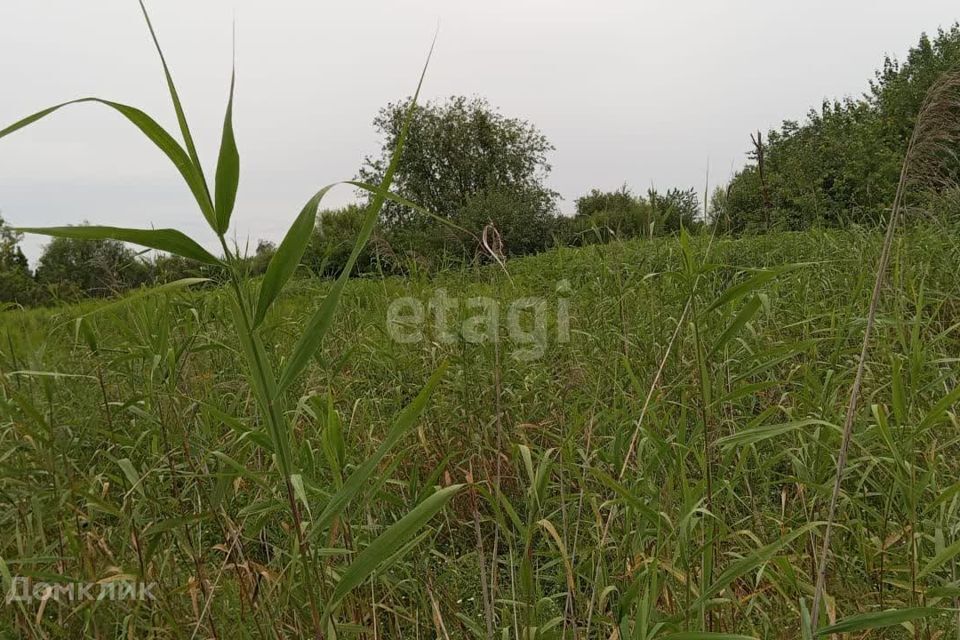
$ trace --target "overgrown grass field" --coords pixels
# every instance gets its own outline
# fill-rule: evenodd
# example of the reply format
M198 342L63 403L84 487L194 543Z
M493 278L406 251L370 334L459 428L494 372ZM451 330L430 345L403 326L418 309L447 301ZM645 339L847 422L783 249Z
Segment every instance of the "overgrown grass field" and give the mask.
M155 584L153 600L11 602L0 608L0 628L8 638L297 638L313 634L310 593L329 603L362 550L440 486L465 485L452 500L338 602L329 627L345 638L800 638L814 589L817 556L882 237L872 229L768 235L738 240L697 236L558 250L507 264L410 278L350 280L323 348L288 392L295 494L314 572L305 572L288 497L275 481L274 442L260 416L231 323L227 289L166 290L116 303L0 314L0 568L6 585L17 575L48 583L129 580ZM960 394L960 246L958 228L910 227L897 238L873 337L831 545L824 626L838 621L856 637L956 638L960 520L958 401ZM542 357L520 358L506 331L485 344L445 338L436 322L425 322L423 341L403 344L391 338L387 308L402 295L428 302L441 289L462 299L489 295L506 310L515 299L543 298L549 317ZM270 362L282 367L311 311L330 290L330 281L296 279L260 325ZM329 526L318 525L331 498L393 433L395 423L438 369L443 376L419 416ZM560 304L569 309L569 340L557 340ZM908 610L885 621L879 611Z

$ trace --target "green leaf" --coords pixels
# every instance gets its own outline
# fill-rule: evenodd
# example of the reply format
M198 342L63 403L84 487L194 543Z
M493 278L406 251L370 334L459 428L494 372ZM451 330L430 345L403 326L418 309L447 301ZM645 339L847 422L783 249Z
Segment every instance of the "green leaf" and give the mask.
M257 474L252 472L244 465L240 463L221 451L213 451L212 455L224 463L240 476L266 489L270 488L267 482Z
M309 515L310 508L309 501L304 485L303 479L301 474L291 474L289 478L295 494L307 510Z
M573 566L572 566L565 542L553 523L548 519L545 518L538 521L538 525L545 529L557 547L566 572L567 586L571 594L575 593L576 589Z
M783 270L773 270L769 271L762 271L742 282L736 285L731 286L706 309L705 313L712 311L738 299L759 288L779 275Z
M923 618L941 614L944 610L933 608L910 608L869 613L856 615L845 618L830 626L817 631L816 635L821 636L880 628L892 626Z
M167 156L178 170L193 194L204 216L213 227L215 218L206 185L198 169L179 143L150 116L135 107L93 97L87 97L59 104L33 114L0 131L0 139L45 117L67 106L89 102L105 105L117 111L133 124Z
M246 313L236 298L231 297L231 308L239 340L248 364L250 381L256 398L262 410L281 472L287 482L292 472L292 448L288 421L279 404L275 400L278 396L275 379L265 350L259 335L254 331L246 331L247 322Z
M394 202L419 213L457 231L476 238L476 234L465 228L457 224L448 218L445 218L393 192L389 191L384 194L387 200ZM355 180L344 181L344 183L366 191L374 195L380 192L379 186L364 182Z
M234 209L239 182L240 160L233 129L233 109L235 82L235 70L231 76L230 95L224 121L221 143L216 173L215 190L216 230L221 237L229 228L231 216Z
M78 321L126 306L136 301L159 294L171 292L198 284L210 282L210 278L186 278L156 286L146 287L107 304L100 305L79 317Z
M821 526L823 522L811 522L795 530L772 543L760 548L730 564L711 585L707 587L690 607L691 611L700 607L734 581L752 571L761 565L770 561L782 549L790 544L796 539L816 527Z
M85 316L80 316L74 321L75 331L74 340L79 344L81 336L86 343L92 354L98 354L99 348L97 338L93 328L87 320Z
M173 229L133 229L103 226L84 226L75 226L35 228L29 227L15 229L21 232L66 238L92 240L113 239L163 251L208 264L221 265L220 261L193 240L181 232Z
M119 467L120 467L131 486L131 490L135 489L143 495L144 491L140 481L140 475L129 458L123 458L116 461Z
M325 616L328 617L344 597L369 577L382 563L386 561L410 538L447 504L461 489L463 485L454 485L437 491L415 507L407 514L388 528L365 548L356 557L343 573L328 602Z
M921 422L918 428L921 430L932 426L942 419L944 415L952 406L960 401L960 388L959 386L945 396L933 406Z
M140 0L140 5L152 39L162 64L168 88L176 114L178 122L194 172L195 179L198 187L203 189L197 198L205 217L212 228L217 230L217 217L210 196L197 151L188 125L182 105L171 74L143 0Z
M360 254L370 238L384 203L387 197L402 154L402 152L433 49L432 45L415 93L406 114L391 160L380 185L367 209L361 229L351 253L340 275L319 308L310 319L281 376L278 385L279 393L284 392L306 367L319 349L330 326L344 287Z
M373 454L354 470L337 493L332 496L315 524L313 536L321 534L343 510L367 483L370 477L382 460L404 435L411 430L426 407L430 397L440 382L446 370L446 364L442 364L433 374L417 396L400 414L384 440Z
M960 553L960 538L939 553L925 565L923 569L917 574L917 579L922 579L936 570L948 561Z
M758 296L753 296L749 302L744 306L710 350L708 357L712 355L724 347L753 317L762 306L762 302Z
M843 432L838 426L829 422L817 419L804 419L785 423L745 429L727 436L719 438L716 442L718 446L727 449L739 446L750 446L769 439L778 437L805 427L817 425L831 428L838 432Z
M335 184L326 186L315 194L307 203L288 231L269 264L260 289L254 323L257 327L263 320L271 305L296 270L308 245L311 241L319 203Z

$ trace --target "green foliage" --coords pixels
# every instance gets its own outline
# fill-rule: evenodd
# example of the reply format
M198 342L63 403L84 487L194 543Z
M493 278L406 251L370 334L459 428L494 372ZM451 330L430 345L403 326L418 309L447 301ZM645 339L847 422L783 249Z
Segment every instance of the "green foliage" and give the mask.
M23 234L9 227L1 215L0 218L0 271L9 271L13 270L28 271L28 262L19 245L22 240Z
M47 302L47 296L45 290L39 286L28 271L21 269L13 269L9 270L0 270L0 304L9 303L24 306L35 306Z
M625 184L617 191L605 192L595 189L576 201L577 213L573 219L566 220L561 226L560 238L564 244L575 246L641 237L677 234L682 227L691 230L698 226L699 203L695 189L683 190L671 188L664 195L654 188L649 189L646 196L635 196Z
M197 201L199 212L219 239L224 256L219 259L182 232L172 229L131 229L101 226L31 228L22 230L53 237L37 267L38 281L71 287L89 295L125 289L147 275L147 267L123 242L128 242L214 267L227 277L229 301L216 318L232 317L232 334L217 342L242 356L245 401L222 413L217 425L222 432L255 417L257 434L250 437L258 455L267 457L278 477L272 484L265 475L243 474L268 490L268 511L285 510L290 520L287 548L294 551L284 571L287 580L299 584L273 605L307 613L309 622L296 627L309 627L317 639L327 634L331 609L377 569L410 547L396 548L418 533L460 488L443 489L398 518L384 537L376 538L348 565L335 587L334 599L322 604L319 599L329 594L310 539L336 536L338 522L313 522L311 504L319 499L337 500L337 494L324 491L314 478L310 455L296 438L295 423L287 407L293 388L325 342L346 282L373 231L395 175L427 67L404 113L390 159L376 185L368 187L373 193L345 266L330 291L320 302L292 351L278 364L267 349L263 333L269 311L284 292L309 243L320 201L333 185L322 187L309 199L279 247L261 243L253 260L231 253L226 240L238 186L240 162L232 125L234 81L231 85L224 123L214 189L207 183L176 87L142 0L140 5L161 62L182 138L182 144L140 109L96 98L68 102L40 111L0 131L1 139L69 105L87 101L105 105L121 113L170 159ZM185 351L166 347L171 334L160 326L159 319L144 310L143 325L127 327L131 334L147 335L154 353L137 355L159 373L142 392L175 391L185 363L177 361ZM145 477L129 457L107 456L110 468L119 467L125 480L141 499L150 500L141 482ZM138 400L125 405L150 422L167 426L166 402L144 404ZM92 355L101 353L88 313L75 321L75 333ZM207 518L208 514L201 512L162 522L160 532L173 531L190 522ZM142 584L152 578L144 567L139 527L134 529L131 537L141 559L136 580ZM429 390L400 419L408 430L424 409ZM96 369L109 428L114 417L101 369ZM171 496L178 507L206 509L211 501L182 501L175 482ZM156 292L175 292L202 279L187 279L159 287ZM168 456L176 455L165 430L162 442L152 438L151 450L164 446ZM35 418L44 419L17 393L12 402ZM202 410L201 402L215 399L216 393L203 393L194 405L194 417ZM5 376L0 387L5 410L11 401ZM210 452L213 459L230 460L235 470L243 466L221 452ZM250 278L251 272L266 266L259 288ZM127 309L145 296L133 296L116 304ZM398 442L385 443L381 458ZM340 504L340 510L357 495L356 491ZM207 594L206 576L197 576ZM301 396L295 406L302 406L310 398ZM430 380L433 386L439 383L440 373ZM294 603L287 596L298 591ZM193 536L184 526L187 540ZM211 621L212 636L218 635Z
M813 226L838 226L851 223L871 224L882 218L891 204L908 139L926 93L943 72L960 65L960 26L955 25L931 39L924 35L902 63L887 58L871 83L869 92L860 98L824 102L818 110L811 110L803 123L786 121L779 130L771 131L765 146L765 170L772 211L764 211L762 189L756 163L738 172L731 184L728 210L730 231L745 232L772 229L804 229Z
M554 211L557 195L545 186L544 182L551 169L546 156L554 149L544 135L533 125L523 120L504 116L482 98L455 96L442 103L428 103L416 111L410 124L410 131L395 179L395 190L401 196L440 216L456 221L470 199L489 191L510 192L542 213ZM383 139L379 155L367 158L360 172L361 180L371 183L379 182L396 147L404 115L410 101L388 104L374 120L374 126ZM387 225L415 222L410 211L394 203L386 203L383 219Z
M361 230L364 207L357 205L350 205L340 209L324 210L318 213L315 228L312 233L311 242L305 253L304 261L316 275L328 277L335 277L339 275L346 264L353 247L355 239ZM357 271L361 273L371 272L375 266L373 245L366 245L357 260Z
M661 194L655 189L651 188L647 194L646 203L650 208L655 228L659 234L668 235L677 234L683 229L691 230L697 226L700 208L696 190L692 188L685 190L674 188L669 189L665 194Z
M228 321L233 296L229 288L169 289L128 301L12 312L0 316L0 441L7 443L0 475L0 555L12 575L101 579L116 568L159 583L156 602L50 603L37 623L38 603L0 607L0 627L26 637L76 638L119 627L135 635L199 628L198 636L243 637L252 629L293 629L294 638L312 634L306 589L315 588L339 635L436 638L439 618L452 638L486 638L484 600L492 612L493 637L530 638L594 638L800 638L815 574L810 555L821 540L840 427L860 345L850 335L861 330L882 236L864 229L767 233L751 238L645 238L580 249L560 248L509 262L509 277L497 266L439 273L427 278L355 278L346 283L324 340L284 410L295 426L289 438L296 498L321 578L310 581L296 570L303 557L291 537L293 517L276 477L277 454L251 387L246 358ZM819 635L871 632L875 638L946 637L954 631L960 490L956 451L960 306L954 292L960 249L957 227L915 225L900 239L863 390L871 405L858 415L827 587L832 614ZM440 287L464 300L488 295L504 310L516 299L539 296L555 309L557 281L569 280L570 342L549 341L541 360L513 359L514 340L502 331L500 343L393 342L383 329L389 307L400 296L426 301ZM293 279L256 332L269 363L289 361L297 335L334 284L326 279ZM205 593L196 577L198 563L213 587ZM431 513L464 483L442 512Z
M541 252L550 247L557 218L552 212L545 209L541 198L528 192L517 192L508 188L492 187L470 197L460 211L458 223L477 237L481 237L484 228L491 223L502 238L504 255L519 256ZM469 247L477 254L482 254L474 238Z
M150 279L150 268L134 252L118 240L106 239L95 240L57 237L47 244L39 260L36 272L36 280L40 285L56 287L59 291L59 297L68 299L76 296L99 297L110 296L147 283Z
M604 192L594 188L587 194L576 199L576 217L587 217L604 212L630 212L637 204L637 199L631 192L626 183L619 189L612 192Z
M0 304L9 303L26 306L35 305L44 300L43 290L37 286L30 272L27 260L22 251L19 244L22 239L22 234L10 228L0 215Z

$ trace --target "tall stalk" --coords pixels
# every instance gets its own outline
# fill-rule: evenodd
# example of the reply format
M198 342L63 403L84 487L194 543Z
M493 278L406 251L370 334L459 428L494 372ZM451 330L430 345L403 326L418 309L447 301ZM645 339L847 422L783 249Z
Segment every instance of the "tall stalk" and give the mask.
M848 401L824 533L818 560L818 569L811 618L812 630L817 628L825 585L832 530L859 402L865 369L881 295L892 252L893 242L908 188L915 183L938 182L945 151L955 158L953 147L960 139L960 70L945 74L929 91L922 106L907 146L878 264L867 314L863 338L856 371Z
M387 198L415 207L390 192L427 67L426 63L409 106L390 162L380 185L348 182L373 194L364 214L360 233L341 273L311 318L284 367L276 371L259 333L269 311L297 269L311 238L321 200L336 183L323 187L310 198L290 228L270 262L255 297L240 256L232 254L226 240L237 194L241 164L233 129L234 73L231 81L213 190L206 180L177 90L143 0L139 3L162 66L182 138L182 144L144 112L131 106L92 97L69 101L37 112L0 131L1 139L71 104L94 103L110 107L134 125L167 156L178 170L195 199L201 214L218 239L224 256L217 258L184 233L173 229L133 229L98 226L26 228L21 231L57 237L128 242L163 251L219 268L224 272L231 297L234 333L244 355L247 380L255 397L262 422L266 426L284 497L293 521L293 533L306 577L311 622L315 638L324 637L332 628L332 616L345 596L375 571L378 566L402 549L404 544L461 489L458 484L436 492L388 528L346 566L325 602L318 601L316 587L323 588L310 550L311 540L327 530L363 488L386 454L414 424L443 375L444 366L437 370L415 400L401 413L381 446L335 491L317 517L305 523L299 504L310 501L292 438L292 427L286 413L287 394L321 347L329 329L345 285L360 254L370 238ZM197 282L193 279L173 284L185 286Z

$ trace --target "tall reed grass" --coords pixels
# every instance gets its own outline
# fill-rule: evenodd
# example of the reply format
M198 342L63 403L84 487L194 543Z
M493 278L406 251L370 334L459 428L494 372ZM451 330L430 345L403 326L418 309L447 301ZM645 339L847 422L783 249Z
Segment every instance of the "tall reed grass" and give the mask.
M690 235L554 251L513 263L402 278L323 281L293 278L326 186L308 200L260 281L249 280L226 241L240 174L229 99L213 189L205 179L176 89L161 55L182 141L134 107L87 97L120 113L172 160L222 244L219 257L176 230L67 227L32 231L77 238L110 237L204 261L220 269L219 286L196 292L186 280L107 304L7 313L0 317L0 570L6 589L20 577L38 583L134 581L155 584L155 601L58 601L48 595L0 607L2 637L293 638L297 637L708 640L829 637L942 639L960 634L960 483L957 474L960 385L960 234L955 226L896 225L903 209L895 204L887 236L868 229L769 235L742 239ZM557 280L570 281L571 341L551 344L541 360L515 360L505 338L484 343L428 339L413 345L392 341L383 327L390 303L401 295L427 299L439 288L501 301L555 295ZM930 98L937 116L921 118L905 174L905 198L921 182L940 180L957 103L946 89ZM382 184L368 187L374 195L350 264L368 239L390 187L396 156ZM76 101L39 112L0 132L4 137Z

